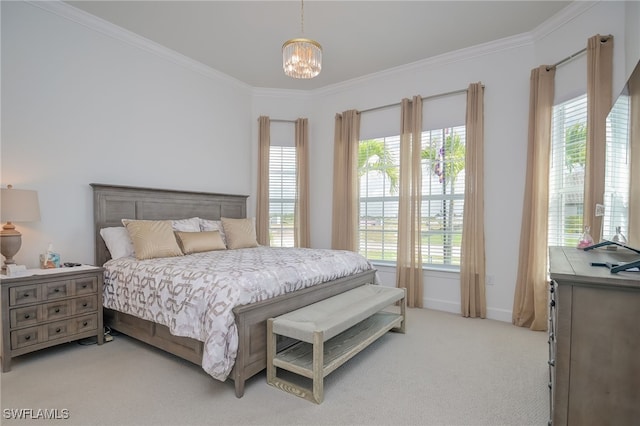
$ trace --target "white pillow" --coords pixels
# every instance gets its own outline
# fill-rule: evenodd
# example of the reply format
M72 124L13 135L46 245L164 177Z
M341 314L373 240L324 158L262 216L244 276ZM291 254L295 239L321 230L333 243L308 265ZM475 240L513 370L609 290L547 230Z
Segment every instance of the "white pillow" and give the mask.
M131 257L135 256L134 247L128 232L125 227L111 227L107 228L101 228L100 233L110 253L112 259L118 259L124 257Z
M172 227L174 231L187 232L201 232L200 225L200 218L196 217L192 217L194 218L176 220L172 220Z
M211 220L199 218L199 222L200 226L200 231L219 231L221 237L223 242L227 245L226 237L222 223L220 220Z

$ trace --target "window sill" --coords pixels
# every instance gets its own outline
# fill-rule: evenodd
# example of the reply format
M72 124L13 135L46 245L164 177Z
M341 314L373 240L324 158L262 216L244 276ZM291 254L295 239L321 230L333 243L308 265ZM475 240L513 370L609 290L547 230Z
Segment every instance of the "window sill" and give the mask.
M430 265L428 266L423 265L422 270L432 272L452 273L459 274L460 270L459 266L454 266L448 267L443 265L443 266ZM394 262L368 260L372 265L377 266L388 268L396 268L396 263Z

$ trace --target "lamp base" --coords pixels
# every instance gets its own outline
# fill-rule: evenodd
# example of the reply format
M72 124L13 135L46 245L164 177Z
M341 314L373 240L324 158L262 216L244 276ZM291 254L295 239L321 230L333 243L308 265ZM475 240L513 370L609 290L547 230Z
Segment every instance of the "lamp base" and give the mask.
M6 265L11 264L15 264L15 260L13 258L17 253L21 246L21 233L15 230L15 228L10 222L6 225L4 225L2 231L0 231L0 252L5 258L4 264L2 267L2 272L6 273ZM10 227L6 226L10 224Z

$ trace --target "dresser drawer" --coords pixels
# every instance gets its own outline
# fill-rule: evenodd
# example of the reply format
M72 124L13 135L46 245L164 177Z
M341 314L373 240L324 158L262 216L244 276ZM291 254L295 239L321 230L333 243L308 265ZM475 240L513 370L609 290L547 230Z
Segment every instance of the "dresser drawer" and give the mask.
M25 286L11 287L9 290L9 305L11 306L22 305L39 301L41 300L41 292L40 290L41 286L35 284Z
M95 277L86 277L88 278L77 279L72 281L72 287L75 289L74 294L80 296L78 295L83 295L97 293L98 289L97 287L98 279Z
M15 328L25 326L33 325L37 324L39 320L38 315L39 310L38 305L28 306L28 307L12 309L10 312L10 327Z
M40 327L33 327L24 329L11 332L11 349L15 350L21 348L39 343L42 341L41 331Z
M74 299L70 302L72 302L74 306L73 314L78 314L92 312L97 311L98 306L97 305L97 295L92 296L88 296Z
M71 281L56 281L54 282L48 283L43 286L43 292L44 290L43 299L46 300L50 300L59 298L63 298L71 295Z

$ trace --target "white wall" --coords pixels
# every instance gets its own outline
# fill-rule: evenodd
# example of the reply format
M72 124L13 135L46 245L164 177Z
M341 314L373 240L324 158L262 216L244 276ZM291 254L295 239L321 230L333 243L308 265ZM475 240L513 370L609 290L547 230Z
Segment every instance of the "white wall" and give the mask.
M91 182L249 194L248 214L255 212L257 132L257 117L264 114L274 119L309 118L312 246L330 248L334 114L350 109L365 109L399 102L404 97L427 96L466 88L470 82L481 81L485 86L485 218L487 274L493 284L487 286L488 317L510 321L517 269L526 161L529 79L531 67L560 60L585 46L588 37L597 33L614 35L614 93L623 85L629 63L640 51L635 24L639 13L637 5L620 2L587 3L578 1L532 33L441 56L311 92L252 89L211 69L207 71L128 36L114 36L106 25L86 26L29 3L2 2L2 114L1 183L39 190L42 222L18 225L24 236L23 247L15 260L33 267L50 240L65 260L93 263L93 247ZM457 272L425 271L425 306L459 313L459 278ZM556 95L567 96L585 89L584 57L558 69ZM384 285L395 285L395 267L379 267Z
M92 194L89 183L100 183L245 194L251 194L251 129L248 124L251 117L251 89L230 78L200 71L177 60L153 53L133 44L92 29L34 5L20 2L2 2L2 111L1 182L18 188L38 190L41 212L40 223L16 224L23 235L23 246L15 259L19 263L36 268L38 256L52 242L64 261L93 263Z

